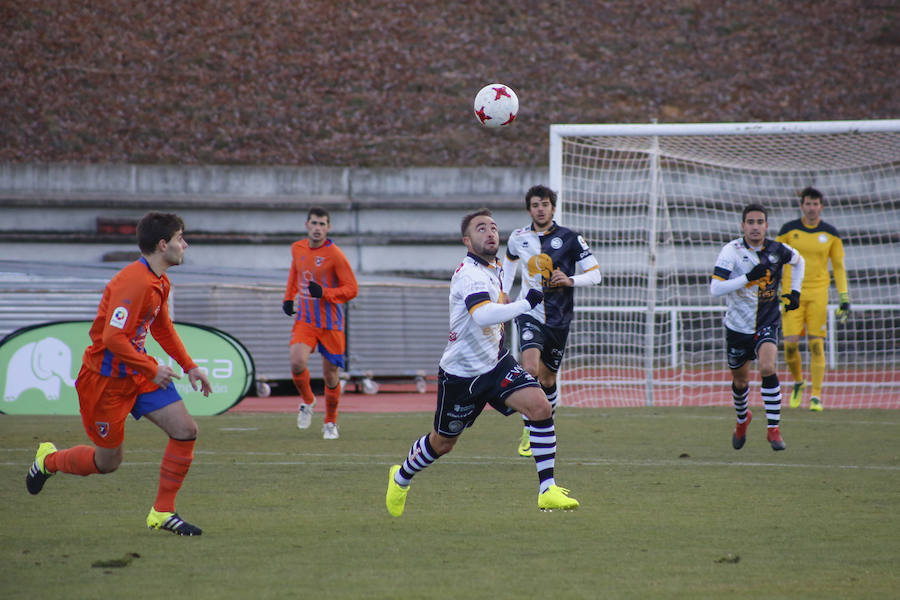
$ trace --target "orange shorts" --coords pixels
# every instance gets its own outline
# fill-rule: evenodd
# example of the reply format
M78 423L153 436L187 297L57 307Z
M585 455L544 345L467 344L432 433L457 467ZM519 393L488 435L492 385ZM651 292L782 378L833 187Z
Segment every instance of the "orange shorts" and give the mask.
M137 420L145 414L181 399L173 383L164 389L140 375L122 378L107 377L82 366L75 383L83 425L88 436L97 446L107 448L116 448L124 442L125 420L130 412Z
M346 345L344 331L320 328L300 321L295 321L293 326L290 344L302 343L307 346L316 350L331 363L341 368L345 368L345 356Z

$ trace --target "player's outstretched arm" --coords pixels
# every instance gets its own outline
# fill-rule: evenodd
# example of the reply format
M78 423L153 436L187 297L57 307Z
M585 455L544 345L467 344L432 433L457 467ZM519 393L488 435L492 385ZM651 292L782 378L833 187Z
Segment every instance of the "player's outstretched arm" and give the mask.
M530 310L544 299L541 290L531 289L527 293L526 298L507 304L485 301L472 306L470 313L476 324L481 327L485 327L506 322Z

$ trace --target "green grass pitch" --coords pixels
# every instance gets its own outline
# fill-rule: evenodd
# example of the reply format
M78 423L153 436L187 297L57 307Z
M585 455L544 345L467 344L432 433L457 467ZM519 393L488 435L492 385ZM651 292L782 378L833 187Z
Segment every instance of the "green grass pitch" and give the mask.
M522 422L487 410L455 448L412 482L404 516L391 519L383 503L389 465L402 461L413 439L431 428L431 414L342 414L340 440L322 441L319 415L310 431L298 432L291 414L236 414L199 418L200 432L194 463L178 499L178 513L205 530L199 539L146 530L143 522L155 495L164 434L147 421L127 424L125 461L117 473L84 478L61 474L51 478L39 496L28 496L23 481L39 441L50 439L62 448L87 441L77 417L0 416L2 527L0 594L4 598L208 598L212 599L325 598L792 598L895 598L900 583L900 411L784 411L782 430L788 449L775 454L766 442L763 409L758 408L743 451L731 449L732 411L727 408L561 409L557 416L557 481L582 502L579 511L540 513L536 504L537 480L533 461L514 454Z

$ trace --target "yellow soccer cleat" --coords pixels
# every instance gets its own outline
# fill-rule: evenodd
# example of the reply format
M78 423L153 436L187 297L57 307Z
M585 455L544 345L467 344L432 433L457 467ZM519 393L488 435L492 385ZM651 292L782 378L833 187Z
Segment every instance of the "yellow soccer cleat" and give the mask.
M824 408L823 404L818 397L812 396L810 400L809 410L815 412L822 412Z
M805 381L793 383L793 388L791 394L789 404L791 408L797 408L800 406L802 399L802 395L805 385Z
M35 459L29 469L26 479L26 488L30 494L35 495L41 491L45 482L54 473L48 473L44 466L44 461L49 454L55 453L57 449L53 443L49 442L44 442L39 445Z
M522 436L517 449L519 455L523 457L532 457L532 451L530 445L530 434L527 428L523 428Z
M538 500L538 507L543 511L548 511L556 509L561 510L572 510L579 507L579 502L575 499L568 496L569 490L552 484L547 490L539 495Z
M407 493L410 486L402 486L395 482L394 474L400 470L401 465L393 465L389 471L389 480L386 495L386 506L389 513L394 517L398 517L402 515L404 511Z
M160 512L155 510L155 508L151 508L146 520L147 527L151 529L170 531L181 536L198 536L202 534L202 530L200 528L188 523L179 517L178 513L170 512Z

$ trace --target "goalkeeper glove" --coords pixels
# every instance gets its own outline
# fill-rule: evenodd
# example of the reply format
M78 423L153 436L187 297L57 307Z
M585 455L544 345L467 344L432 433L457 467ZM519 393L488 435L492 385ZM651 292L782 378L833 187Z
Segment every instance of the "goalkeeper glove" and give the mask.
M282 309L286 315L291 316L295 314L294 307L294 302L291 300L286 300L283 302Z
M849 293L845 292L839 294L839 298L840 302L839 307L836 311L835 314L837 321L841 324L845 324L849 317L850 308Z
M544 295L542 291L537 289L532 288L528 290L525 298L533 308L538 304L542 302Z
M310 281L308 285L308 291L310 296L314 298L321 298L323 295L323 290L322 286L314 281Z
M768 268L762 264L756 264L746 275L748 282L756 281L766 276L768 272Z
M782 295L783 302L785 311L790 311L799 308L800 291L792 290L789 294Z

